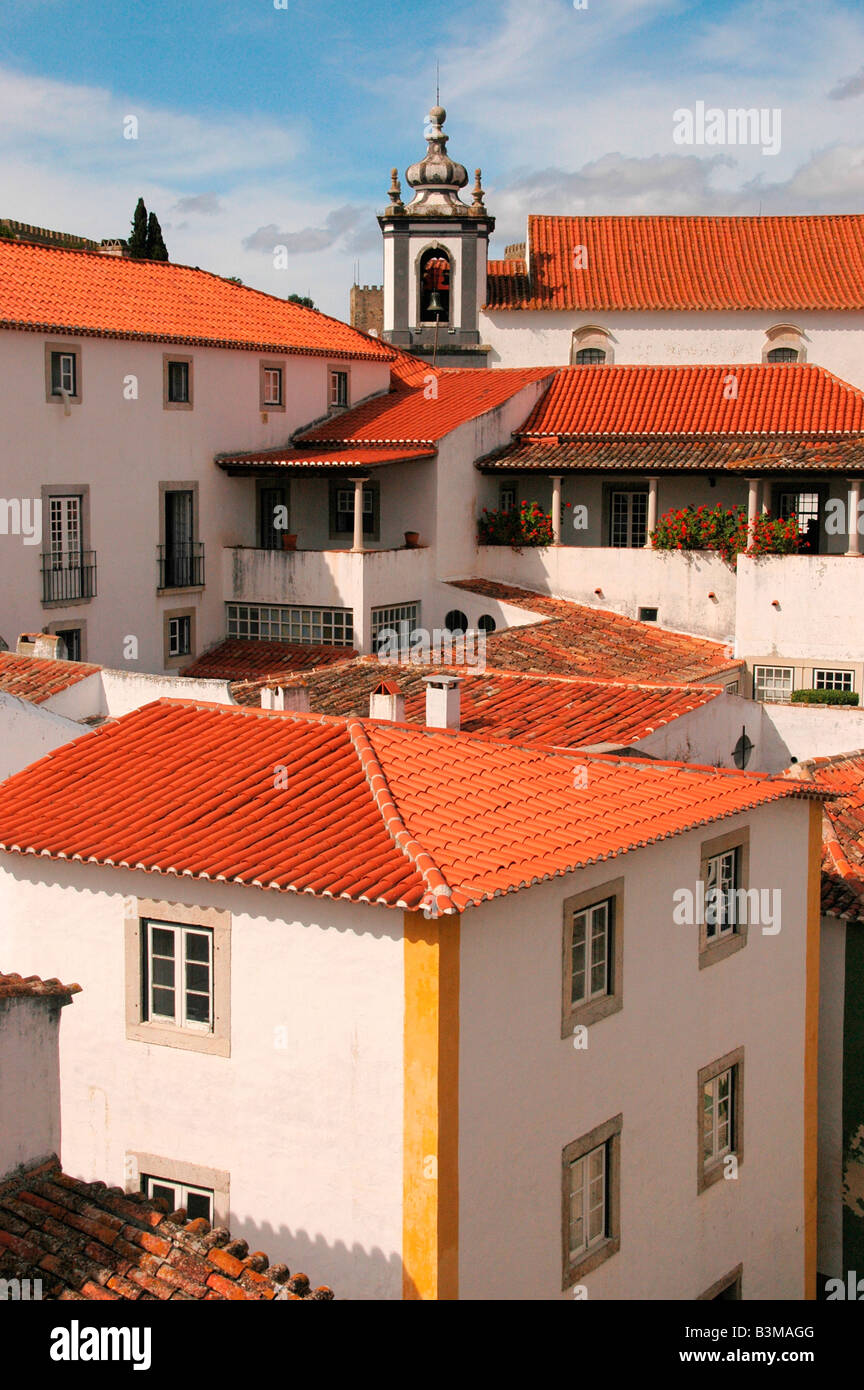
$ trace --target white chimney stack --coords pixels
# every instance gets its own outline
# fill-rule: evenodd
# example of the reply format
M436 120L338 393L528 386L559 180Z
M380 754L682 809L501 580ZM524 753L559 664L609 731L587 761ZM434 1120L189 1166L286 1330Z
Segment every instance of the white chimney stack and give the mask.
M261 687L261 708L269 710L286 710L305 713L309 711L309 697L308 690L304 684L290 687Z
M370 718L386 720L393 722L405 722L405 698L397 685L390 681L383 681L370 693L370 706L369 710Z
M426 685L426 726L432 728L460 729L460 693L461 677L448 674L436 674L424 677Z

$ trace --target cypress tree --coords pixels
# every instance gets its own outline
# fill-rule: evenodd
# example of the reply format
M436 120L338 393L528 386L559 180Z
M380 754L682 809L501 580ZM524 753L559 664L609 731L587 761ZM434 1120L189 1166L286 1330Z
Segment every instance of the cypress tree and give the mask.
M132 231L129 241L129 257L137 259L145 258L147 254L147 236L148 228L147 211L143 199L139 197L134 213L132 224Z
M169 258L158 219L151 210L147 226L145 255L149 259L160 261L168 261Z

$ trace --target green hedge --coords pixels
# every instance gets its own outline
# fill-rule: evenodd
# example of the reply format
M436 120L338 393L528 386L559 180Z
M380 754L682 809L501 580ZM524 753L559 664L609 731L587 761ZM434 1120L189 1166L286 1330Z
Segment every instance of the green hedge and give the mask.
M856 692L833 690L798 689L791 692L791 701L800 703L823 704L854 706L859 705L859 696Z

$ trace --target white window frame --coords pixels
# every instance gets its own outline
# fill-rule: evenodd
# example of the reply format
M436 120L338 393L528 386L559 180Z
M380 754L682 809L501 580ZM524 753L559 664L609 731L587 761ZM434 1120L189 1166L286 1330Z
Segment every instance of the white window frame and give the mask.
M735 1151L735 1142L736 1068L733 1064L703 1084L703 1119L702 1142L703 1166L708 1169ZM726 1097L720 1096L724 1081L727 1085ZM721 1143L721 1136L725 1132L725 1141Z
M610 969L612 961L612 899L607 899L573 912L571 945L570 980L571 1007L574 1008L610 994ZM575 960L577 948L577 925L581 920L584 925L584 938L582 942L583 960L581 971L576 971ZM602 956L596 950L597 936L595 930L595 914L602 914ZM593 976L599 965L603 968L603 983L601 988L593 988ZM574 990L577 974L581 974L583 982L582 993L575 996Z
M263 387L263 404L270 407L283 405L283 368L264 366L263 371L264 380Z
M570 1196L568 1238L569 1260L574 1263L607 1240L608 1217L607 1212L609 1151L607 1141L570 1163ZM574 1225L581 1224L583 1238L579 1244L574 1244Z
M321 608L307 606L228 603L226 607L226 635L229 640L281 641L289 644L318 645L351 648L353 644L353 609Z
M51 356L52 384L53 394L58 395L65 389L71 398L77 394L77 366L76 353L53 350ZM55 358L59 358L59 384L57 389L53 391L53 371Z
M499 509L502 514L508 514L517 509L517 488L515 484L506 484L500 486L499 493Z
M187 615L176 616L168 619L168 652L169 658L185 656L191 653L191 617ZM186 640L185 647L181 642L182 624L185 624Z
M707 942L712 943L734 934L738 926L737 915L737 891L740 886L740 854L737 846L708 857L706 862L705 897L705 931ZM731 908L726 895L731 893Z
M214 1018L214 945L212 929L147 918L143 924L146 979L146 996L145 1009L146 1021L193 1032L212 1034ZM204 1022L187 1018L187 992L200 996L205 992L198 990L187 990L185 966L205 964L187 957L187 940L194 936L206 938L208 945L208 988L206 995L208 1002L208 1021ZM171 986L154 982L154 960L153 931L164 931L172 933L174 938L174 957L156 955L156 959L172 959L174 967L174 982ZM174 1011L172 1015L157 1012L152 998L155 988L172 989L174 996ZM177 979L178 964L182 973L181 981Z
M614 489L610 497L610 545L614 548L643 548L647 535L648 491L635 490ZM619 499L623 499L625 504L624 508L625 514L624 527L626 534L626 540L616 540L616 505ZM636 516L635 499L640 499L640 516Z
M850 670L827 668L814 668L812 674L812 689L817 690L826 690L850 692L854 692L854 672Z
M214 1203L215 1195L214 1190L159 1177L151 1174L141 1174L141 1189L147 1198L152 1200L159 1195L152 1190L156 1187L163 1187L172 1190L175 1194L173 1202L172 1211L182 1208L187 1210L187 1219L193 1219L188 1217L188 1195L202 1196L207 1198L209 1203L209 1215L205 1218L212 1226L214 1217Z
M753 679L754 693L753 698L758 701L769 703L773 702L780 703L788 700L794 687L794 667L767 665L754 665ZM782 678L782 684L777 680L778 676Z
M400 636L400 649L408 649L413 632L420 626L420 601L414 601L401 604L376 607L371 610L371 640L373 653L376 649L376 644L379 633L383 631L396 631Z
M330 408L338 408L347 407L349 403L349 374L347 370L339 368L331 368L329 375L329 402ZM339 399L343 394L344 387L344 399Z

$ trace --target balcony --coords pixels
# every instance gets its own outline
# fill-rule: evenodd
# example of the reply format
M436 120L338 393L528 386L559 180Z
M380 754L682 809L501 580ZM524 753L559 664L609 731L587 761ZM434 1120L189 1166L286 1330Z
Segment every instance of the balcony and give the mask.
M204 542L186 542L172 545L161 545L157 547L158 579L158 590L166 590L203 587L205 582L204 553Z
M96 551L83 551L75 553L45 553L41 554L42 602L58 604L88 600L96 597Z

